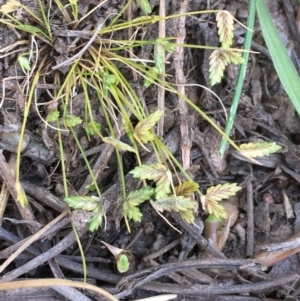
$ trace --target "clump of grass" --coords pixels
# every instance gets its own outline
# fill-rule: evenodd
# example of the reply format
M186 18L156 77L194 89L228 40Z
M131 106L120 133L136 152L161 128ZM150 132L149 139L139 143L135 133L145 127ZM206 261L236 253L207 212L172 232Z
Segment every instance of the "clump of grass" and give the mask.
M148 199L158 212L165 210L179 212L186 221L193 222L198 203L190 196L196 191L200 193L198 185L194 182L153 131L153 127L161 117L162 111L158 110L148 116L130 83L121 72L120 64L141 76L146 87L152 84L158 85L173 93L177 94L183 99L215 128L239 151L238 146L225 135L219 127L184 95L179 94L173 86L158 76L164 69L165 58L162 54L166 51L172 52L176 45L176 38L157 39L153 41L143 41L135 39L114 39L115 35L129 28L139 29L143 26L155 23L160 20L160 16L142 16L127 22L121 20L122 14L133 1L128 1L121 12L112 19L108 20L111 16L97 24L83 44L78 41L76 54L58 64L49 54L56 49L53 45L55 37L49 17L55 9L57 18L63 25L65 19L69 24L69 32L72 33L80 27L81 23L91 12L80 18L76 1L71 0L66 5L57 0L47 10L39 0L39 9L41 17L37 17L29 8L14 0L9 0L0 10L5 16L0 22L17 30L27 32L34 37L32 45L28 52L19 56L19 61L26 78L23 88L27 101L25 109L17 160L17 166L20 167L21 142L25 132L26 124L32 104L39 110L39 105L35 91L38 82L47 82L47 78L52 77L52 83L59 87L46 90L52 99L45 110L46 118L40 116L44 123L57 131L64 189L65 200L70 207L91 211L90 231L94 231L102 224L105 214L102 204L102 194L95 175L77 136L77 129L84 125L87 138L97 137L114 148L116 152L124 202L123 206L124 216L129 231L129 220L140 221L142 216L137 206ZM95 195L69 196L65 163L64 145L62 137L63 130L71 133L86 165L91 178L86 191L93 190ZM130 173L144 181L144 188L127 193L126 184L121 155L125 151L133 152L139 165ZM146 62L137 58L129 58L125 55L136 48L145 46L151 44L154 48L154 60ZM223 35L222 40L227 50L215 50L219 59L221 51L232 62L241 62L235 52L230 50L232 37ZM84 102L84 112L80 117L72 113L72 101L75 91L82 91ZM98 105L102 110L108 135L106 135L94 115L91 103L91 95L96 95ZM152 165L142 165L139 146L148 152L151 147L156 156L157 163ZM216 204L216 199L206 197L204 206L210 213L224 217L224 212ZM17 9L22 9L34 19L34 25L28 24L14 18L12 14ZM18 169L16 180L20 201L24 206L27 201L19 180L20 174ZM125 131L131 143L124 143L119 139ZM153 189L146 185L145 180L153 180L157 188ZM177 175L178 185L173 186L172 175ZM186 47L202 48L202 45L182 45ZM178 171L184 175L186 180L181 182ZM143 3L145 12L149 14L149 7ZM189 15L208 12L191 12ZM175 18L180 15L173 15L165 18ZM117 122L121 117L122 123ZM220 73L216 72L219 79Z

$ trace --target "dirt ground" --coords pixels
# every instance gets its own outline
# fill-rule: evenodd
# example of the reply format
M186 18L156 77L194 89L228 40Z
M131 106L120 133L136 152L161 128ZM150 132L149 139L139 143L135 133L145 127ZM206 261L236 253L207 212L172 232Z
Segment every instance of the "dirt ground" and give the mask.
M119 299L132 300L165 294L177 294L176 300L219 300L243 301L299 300L300 296L300 259L298 255L300 226L300 120L279 81L257 21L255 27L252 50L237 115L231 137L237 144L262 141L274 141L283 148L277 153L256 159L260 165L246 160L230 147L222 160L216 155L221 136L197 113L189 107L184 118L177 97L165 90L165 112L163 142L181 163L183 145L188 145L190 152L187 171L203 192L210 186L227 183L236 183L243 189L236 195L223 202L230 220L212 234L207 234L203 229L207 214L200 205L194 224L187 224L176 212L163 212L172 227L146 202L141 205L142 222L130 222L131 232L129 234L120 209L120 179L117 158L114 151L103 144L101 139L88 140L82 126L76 126L76 132L94 170L98 170L97 181L101 190L107 215L106 226L94 232L88 231L86 213L80 210L69 214L64 201L63 177L58 152L53 147L58 138L54 130L46 129L41 117L45 117L49 107L41 104L51 101L46 90L56 88L55 77L49 73L46 82L37 82L38 105L31 104L26 127L20 168L22 185L29 199L29 206L21 207L17 201L14 188L15 162L20 129L27 101L23 90L24 80L18 61L18 53L28 50L31 36L0 23L0 72L1 88L0 135L0 171L2 187L0 201L8 205L1 205L0 250L0 283L23 279L61 278L83 281L82 258L70 220L76 225L87 264L87 282L104 289ZM229 113L238 71L238 66L228 65L221 83L211 87L209 83L208 64L212 50L185 48L183 55L183 71L186 82L185 94L223 129L225 125L224 106ZM298 72L300 71L300 4L295 0L276 1L266 0L267 5ZM46 288L30 288L0 292L0 300L104 300L108 300L95 293L62 286ZM69 194L82 195L87 193L87 183L91 182L88 170L71 133L62 133ZM185 2L187 12L214 9L226 9L244 25L247 21L248 1L204 0L166 1L166 15L176 14ZM215 15L207 13L185 17L185 44L219 46ZM66 49L76 39L60 34L69 27L58 22L54 25L54 45L39 44L40 52L47 50L55 65L67 58ZM156 86L144 88L140 77L135 78L130 70L120 65L120 70L139 92L148 111L153 112L157 106L158 91ZM84 27L93 30L97 20L119 12L125 6L125 0L107 0L85 20ZM130 252L132 260L129 271L123 275L117 271L114 258L102 241ZM139 188L142 183L127 173L138 164L133 156L126 152L122 155L127 191ZM138 32L139 39L152 40L158 36L158 23L141 27ZM84 118L84 105L82 88L78 87L77 95L73 100L73 114ZM235 21L234 47L242 48L246 29ZM171 54L165 69L170 82L174 81L176 69L176 56ZM79 1L79 15L83 15L100 3L93 0ZM177 19L166 21L166 36L177 36L179 25ZM137 50L136 55L145 60L153 59L153 48L146 46ZM103 124L104 116L91 94L91 103L96 120ZM183 124L189 129L189 143L184 144L180 130ZM222 104L196 84L211 88L222 100ZM135 3L131 8L132 19L143 15ZM152 0L152 15L159 15L159 0ZM142 152L142 162L153 162L153 153ZM37 3L22 1L25 6L36 7ZM59 70L60 77L65 76L64 70ZM19 42L12 48L7 47ZM19 250L19 254L10 256Z

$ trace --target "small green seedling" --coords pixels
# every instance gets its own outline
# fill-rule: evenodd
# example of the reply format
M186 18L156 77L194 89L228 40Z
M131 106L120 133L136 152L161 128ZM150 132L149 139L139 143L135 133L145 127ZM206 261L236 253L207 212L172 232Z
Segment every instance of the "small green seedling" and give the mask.
M152 11L150 4L148 0L136 0L137 3L141 10L146 14L150 14Z
M127 250L121 249L113 246L103 241L101 241L109 250L114 256L115 258L115 265L118 272L122 274L127 272L130 270L128 269L133 269L134 263L134 258L132 254Z
M30 62L28 58L27 57L23 55L19 55L18 58L19 63L22 70L24 74L27 74L31 69Z

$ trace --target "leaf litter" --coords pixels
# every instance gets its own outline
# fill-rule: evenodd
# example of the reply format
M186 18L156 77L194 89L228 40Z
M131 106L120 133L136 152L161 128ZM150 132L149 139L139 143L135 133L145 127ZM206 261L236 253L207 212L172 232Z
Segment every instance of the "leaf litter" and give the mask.
M23 7L35 12L40 3L9 1L2 7L4 13L16 12L15 16L23 25L16 27L0 24L2 50L0 76L3 83L1 87L0 142L3 155L0 160L0 173L2 181L1 196L8 198L8 205L0 210L2 218L0 255L4 262L28 240L31 245L2 270L1 282L24 278L63 278L80 280L84 277L82 259L71 221L75 224L84 253L88 280L97 286L104 287L116 297L131 300L169 293L188 300L208 300L230 294L232 299L250 292L249 300L255 300L265 288L265 297L282 301L290 292L284 284L291 284L299 270L299 263L294 251L284 251L284 261L272 253L265 253L264 245L289 242L289 248L297 249L297 234L294 230L295 218L289 218L285 212L286 201L290 208L297 208L299 196L299 179L294 175L300 171L298 129L299 119L286 100L271 62L267 58L259 30L252 46L261 53L253 55L247 70L246 80L232 136L242 150L240 157L230 148L224 161L215 160L217 148L213 141L220 138L215 131L209 131L209 137L179 137L178 127L185 123L193 136L193 126L202 134L209 125L190 109L184 121L173 95L167 88L165 94L165 106L175 122L164 133L162 142L168 145L171 154L181 162L180 145L188 138L190 153L190 166L186 174L178 168L176 175L163 147L150 145L155 138L157 121L166 117L161 110L152 110L150 115L141 119L138 113L143 105L150 107L156 104L157 86L150 84L157 80L162 64L166 63L167 80L173 83L176 69L176 52L172 45L158 40L158 25L153 24L138 28L135 35L143 35L144 41L157 39L153 45L141 45L135 49L126 48L137 58L151 61L149 75L145 87L142 76L136 83L128 67L117 65L123 77L130 78L131 87L122 87L141 91L144 101L140 107L132 108L133 115L125 121L120 118L118 102L127 102L114 88L120 79L109 73L109 63L101 73L106 80L101 83L103 107L99 106L96 91L90 88L97 84L92 78L89 87L72 85L67 89L70 111L65 112L62 103L64 95L55 96L71 67L65 63L68 58L73 58L91 40L91 52L83 52L80 59L89 61L92 56L96 57L93 47L100 45L96 37L99 15L104 16L102 23L112 20L128 1L104 1L102 7L95 1L88 1L89 10L79 2L78 12L72 1L62 11L62 16L54 15L49 28L56 34L52 51L45 30L40 25L44 17L39 13L32 15ZM224 63L224 77L218 76L219 84L212 86L207 73L203 74L209 55L207 50L193 48L185 52L182 70L190 81L208 86L221 98L226 109L230 108L230 100L234 87L235 69L225 65L242 63L239 54L220 52L227 59L211 67L217 70ZM234 24L235 36L229 36L233 24L227 20L226 16L210 14L185 17L185 43L210 45L209 33L225 22L228 30L220 33L222 47L240 48L245 30L240 24ZM6 162L17 153L19 133L29 92L26 88L26 75L35 67L31 63L46 55L50 55L37 84L35 105L30 106L23 143L19 182L30 204L23 207L18 203L13 181L16 164L12 159L12 167ZM204 90L198 89L193 103L213 117L223 129L225 122L222 106ZM136 264L129 274L121 275L115 269L113 256L100 244L101 240L117 248L130 251ZM220 200L227 199L238 215L234 225L222 221L205 240L201 234L202 224L210 212L217 217L232 218ZM145 14L157 14L158 2L136 1L124 16L146 20ZM294 39L287 24L293 22L282 13L288 9L277 2L274 9L281 17L280 31L293 42L291 53L297 57L298 41ZM245 25L247 5L246 0L230 5L224 2L224 8ZM262 279L252 282L253 275L258 277L263 265L245 253L251 243L256 257L274 267L263 275L273 280ZM62 290L53 285L54 290L36 290L33 294L40 297L48 295L59 300L69 296L71 289ZM92 153L88 158L97 182L93 181L74 137L65 127L72 127L84 151ZM186 1L186 12L207 9L207 1ZM89 14L78 28L63 24L73 15L83 16ZM115 40L134 39L126 31L116 30L109 38ZM76 300L98 300L96 296L75 290ZM177 33L174 21L167 20L167 36L176 37ZM31 36L28 32L34 33L40 44L37 52L31 45ZM167 15L178 13L179 6L167 3ZM74 83L93 67L92 63L83 73L78 72L70 81ZM50 69L61 62L59 77L51 74ZM65 215L66 203L75 208L71 215ZM167 60L156 55L161 49L167 50ZM159 152L164 161L158 163L152 154ZM254 219L253 240L247 228ZM183 231L180 235L161 217L161 213L171 225ZM60 160L59 141L62 141L64 160ZM109 126L105 121L107 111L113 121ZM18 292L8 291L10 298L18 298ZM62 163L67 180L63 189ZM224 238L210 246L212 237ZM126 183L126 189L122 192L122 181ZM210 7L219 8L213 0ZM255 158L259 164L255 164L248 158ZM110 127L114 128L115 137L111 135ZM96 195L97 184L102 194ZM89 99L90 107L86 107L85 99ZM220 250L216 249L219 244L226 245ZM200 28L199 21L208 23ZM266 193L272 197L272 202L266 197ZM247 279L247 288L241 279ZM29 293L25 292L26 299L30 300ZM51 126L42 121L40 114ZM28 61L31 54L35 60ZM152 260L143 260L151 255ZM292 288L297 293L298 285Z

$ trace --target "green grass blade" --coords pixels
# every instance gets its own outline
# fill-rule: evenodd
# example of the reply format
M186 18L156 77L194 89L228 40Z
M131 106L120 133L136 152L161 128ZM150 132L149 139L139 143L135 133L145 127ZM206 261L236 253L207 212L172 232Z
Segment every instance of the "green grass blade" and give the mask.
M255 18L255 8L256 0L251 0L249 4L249 13L247 22L247 26L249 30L246 31L244 45L244 50L247 50L241 55L244 59L244 63L240 65L234 93L231 107L228 120L227 121L224 132L225 132L227 136L230 136L230 132L231 132L238 106L241 95L248 62L249 56L249 52L251 45ZM220 144L218 152L220 157L223 157L228 142L226 138L223 137Z
M295 108L300 116L300 80L297 72L288 54L284 45L274 24L263 0L257 0L256 6L260 24L264 38L271 56L275 68L277 72L280 79L281 83L287 94L291 100Z

